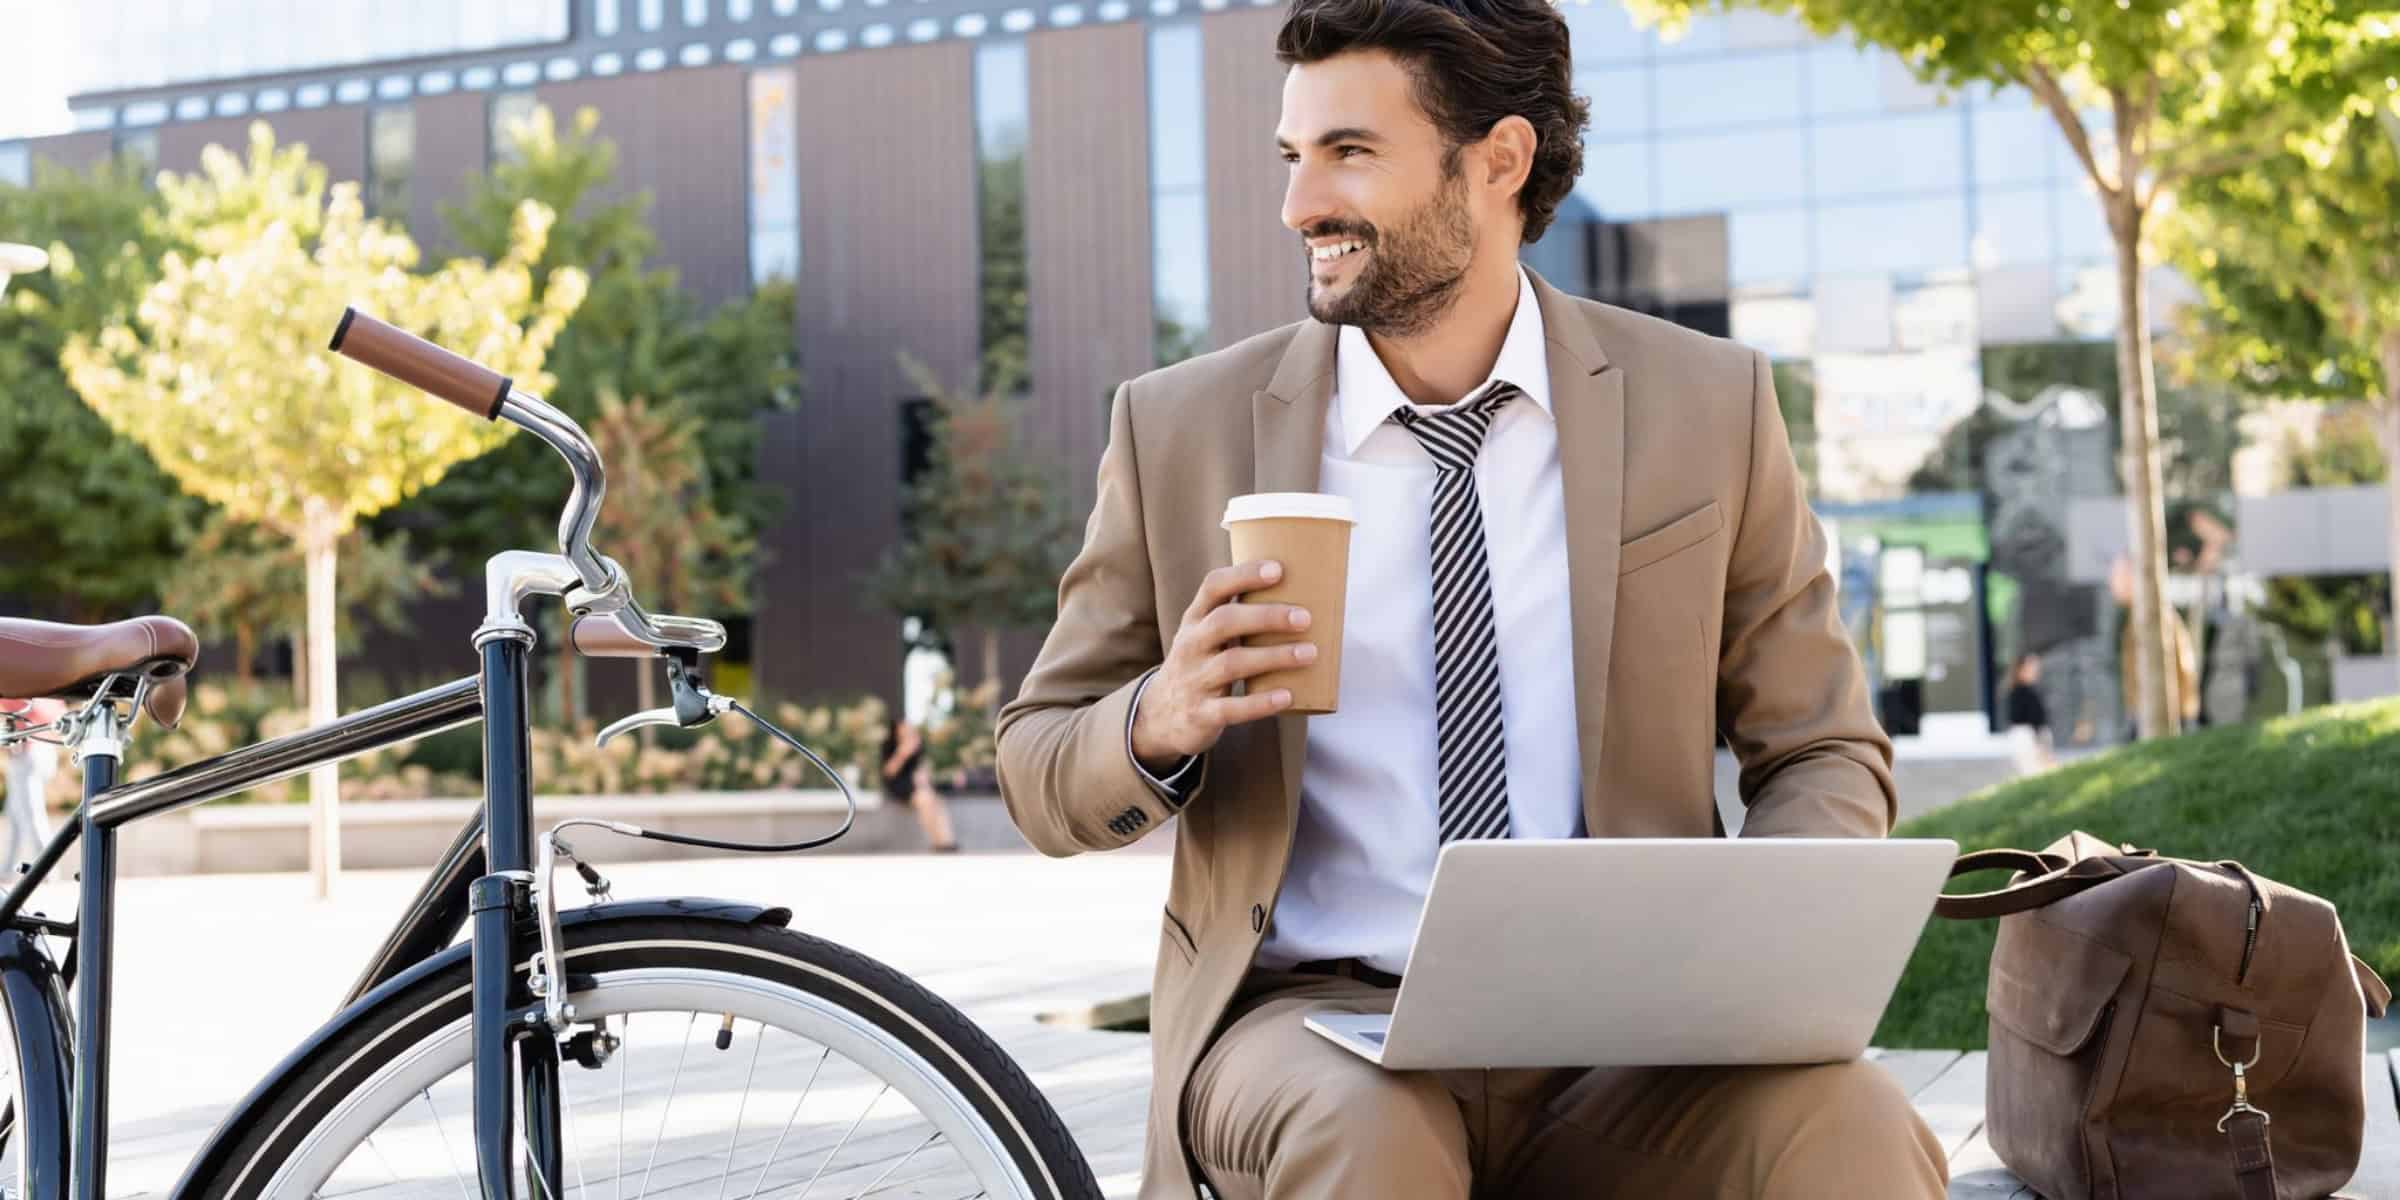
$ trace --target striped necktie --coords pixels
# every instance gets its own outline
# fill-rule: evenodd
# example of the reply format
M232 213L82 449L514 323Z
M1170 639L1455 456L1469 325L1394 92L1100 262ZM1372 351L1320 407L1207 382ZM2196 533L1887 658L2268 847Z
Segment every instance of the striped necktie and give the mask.
M1474 463L1497 412L1523 392L1507 382L1497 382L1482 394L1436 413L1422 414L1402 406L1391 418L1416 437L1437 463L1438 474L1430 505L1432 586L1436 676L1439 842L1507 837L1510 828L1503 716L1494 612L1484 523L1475 483Z

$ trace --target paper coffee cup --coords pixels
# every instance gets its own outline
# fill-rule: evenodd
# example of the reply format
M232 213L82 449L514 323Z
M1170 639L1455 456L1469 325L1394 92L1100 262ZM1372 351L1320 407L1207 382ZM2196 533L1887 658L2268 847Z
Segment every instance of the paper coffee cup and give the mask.
M1284 568L1280 582L1242 597L1246 603L1299 605L1312 617L1308 629L1250 636L1245 646L1275 646L1307 641L1318 647L1314 663L1266 673L1248 680L1247 695L1263 695L1279 688L1290 690L1294 702L1284 711L1317 714L1337 711L1350 538L1356 519L1352 502L1343 496L1315 493L1263 493L1233 497L1221 522L1230 535L1233 562L1274 560Z

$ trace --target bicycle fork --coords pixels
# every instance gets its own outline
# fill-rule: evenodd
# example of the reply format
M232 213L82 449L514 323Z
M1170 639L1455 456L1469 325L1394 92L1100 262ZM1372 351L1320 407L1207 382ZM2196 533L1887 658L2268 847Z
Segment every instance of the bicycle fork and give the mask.
M531 861L532 815L527 738L526 641L508 632L480 637L484 702L487 873L472 884L470 893L474 1138L477 1175L484 1200L554 1200L563 1195L558 1044L540 1005L516 971L535 949ZM516 1172L516 1109L524 1107L525 1178L520 1192Z

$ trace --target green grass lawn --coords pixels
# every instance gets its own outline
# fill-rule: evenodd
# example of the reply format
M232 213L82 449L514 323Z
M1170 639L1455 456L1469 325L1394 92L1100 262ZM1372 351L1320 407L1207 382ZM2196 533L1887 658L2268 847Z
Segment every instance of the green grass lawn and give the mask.
M1999 847L2038 849L2076 829L2184 859L2236 859L2269 879L2326 897L2339 911L2353 951L2391 980L2400 979L2400 701L2317 709L2300 716L2140 744L2005 784L1902 825L1895 836L1949 837L1966 850ZM1984 985L1997 922L1959 922L1936 918L1928 924L1874 1040L1886 1047L1984 1048L1987 1038ZM1979 891L2002 886L2008 875L1993 871L1954 882L1951 891Z

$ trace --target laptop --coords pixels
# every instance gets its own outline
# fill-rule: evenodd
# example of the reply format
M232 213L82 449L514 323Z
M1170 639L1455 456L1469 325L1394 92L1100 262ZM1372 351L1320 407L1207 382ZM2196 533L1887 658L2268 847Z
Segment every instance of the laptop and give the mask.
M1931 912L1958 848L1947 839L1699 839L1464 840L1443 846L1391 1014L1325 1014L1307 1017L1306 1027L1389 1069L1813 1063L1852 1060L1862 1055Z

